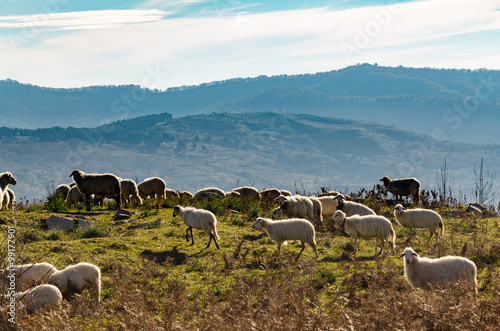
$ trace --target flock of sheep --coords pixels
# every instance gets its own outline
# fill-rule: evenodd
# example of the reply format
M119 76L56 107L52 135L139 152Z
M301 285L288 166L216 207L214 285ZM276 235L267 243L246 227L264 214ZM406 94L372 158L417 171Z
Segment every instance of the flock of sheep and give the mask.
M129 179L123 179L111 174L87 174L75 169L70 176L75 181L70 185L59 185L55 191L69 203L85 202L88 211L92 209L92 201L112 198L117 202L117 208L134 200L140 205L147 198L185 197L191 201L205 199L211 196L259 199L266 202L279 204L272 212L272 219L258 217L252 227L256 229L263 229L273 241L277 242L278 255L282 244L292 240L301 241L302 248L296 258L300 257L307 243L312 247L318 259L315 230L323 226L323 218L340 225L350 236L355 252L358 251L358 239L377 238L380 243L380 250L377 254L382 254L386 242L395 254L395 232L390 221L363 204L347 200L342 194L330 195L319 197L292 195L287 191L271 189L260 192L252 187L239 187L227 193L217 188L207 188L200 190L194 194L167 189L165 181L157 177L149 178L138 184ZM27 311L32 311L45 304L58 305L63 298L87 289L93 289L96 294L96 300L100 299L100 271L97 266L83 262L60 271L48 263L38 263L30 265L17 266L15 270L21 284L26 285L42 284L18 294L30 299ZM452 284L462 280L471 282L477 295L477 271L474 262L462 257L450 256L434 259L420 257L409 247L399 256L404 258L404 273L409 285L427 290L436 284ZM394 209L394 216L397 224L410 229L428 229L430 233L429 242L435 234L437 243L444 234L444 223L439 214L431 210L423 209L407 209L398 203ZM216 216L212 212L202 209L177 205L173 211L173 216L179 216L187 227L185 236L187 241L194 245L193 228L202 230L210 237L206 248L210 247L212 239L219 250ZM420 191L420 184L415 178L392 180L385 176L382 180L386 189L397 197L410 196L418 202ZM0 205L12 203L7 185L15 185L16 181L11 173L2 173L0 177ZM288 219L281 219L285 214Z

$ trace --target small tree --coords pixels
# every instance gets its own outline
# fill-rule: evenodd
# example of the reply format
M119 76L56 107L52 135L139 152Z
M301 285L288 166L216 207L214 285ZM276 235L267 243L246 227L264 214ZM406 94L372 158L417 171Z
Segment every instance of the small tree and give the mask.
M485 169L484 164L484 157L482 157L480 163L478 170L475 165L473 169L474 177L474 186L473 195L477 203L487 204L492 202L498 190L493 187L496 176L496 171L492 171L488 168Z
M453 177L449 174L447 166L447 157L445 157L444 161L440 168L437 169L437 175L436 182L437 180L438 193L439 199L441 203L453 203L453 192L452 188L453 184Z

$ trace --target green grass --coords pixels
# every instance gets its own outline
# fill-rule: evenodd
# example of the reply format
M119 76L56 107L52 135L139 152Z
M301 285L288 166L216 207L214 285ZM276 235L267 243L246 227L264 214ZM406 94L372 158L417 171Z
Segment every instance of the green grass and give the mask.
M46 261L61 269L82 260L98 265L102 272L102 304L95 305L87 294L64 304L60 311L49 313L42 312L30 315L19 312L17 328L62 330L71 329L218 329L298 329L305 330L350 328L359 329L448 329L451 325L460 329L495 329L499 322L490 313L499 309L500 251L500 233L497 219L445 219L445 238L434 246L434 240L427 247L428 232L418 229L415 237L408 239L408 230L394 224L397 237L396 255L390 254L387 245L383 256L376 256L375 241L360 240L358 253L354 253L349 237L324 231L317 232L319 259L315 261L312 249L308 245L299 261L294 260L300 249L300 242L289 242L278 257L275 243L264 233L251 227L255 218L271 211L259 205L242 205L213 200L206 205L217 211L220 251L213 244L205 250L209 238L203 231L193 230L195 244L191 246L185 239L186 227L178 217L172 218L172 209L155 205L155 209L133 208L139 221L131 224L147 223L156 224L153 228L130 230L127 224L110 226L115 211L101 207L84 214L95 223L89 228L70 231L47 230L43 221L51 214L36 208L13 213L0 213L0 217L17 220L17 262ZM479 300L476 304L468 294L449 290L431 293L410 288L404 279L402 262L398 254L410 245L422 256L464 255L477 263L479 278ZM78 209L71 209L67 215L76 217ZM0 225L5 234L7 225ZM426 311L419 315L415 311Z

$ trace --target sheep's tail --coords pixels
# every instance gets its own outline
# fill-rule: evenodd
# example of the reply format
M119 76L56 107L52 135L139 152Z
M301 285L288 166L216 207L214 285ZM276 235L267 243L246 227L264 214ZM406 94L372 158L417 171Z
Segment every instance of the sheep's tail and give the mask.
M217 230L215 226L213 226L212 231L212 233L217 240L220 240L220 238L217 232Z

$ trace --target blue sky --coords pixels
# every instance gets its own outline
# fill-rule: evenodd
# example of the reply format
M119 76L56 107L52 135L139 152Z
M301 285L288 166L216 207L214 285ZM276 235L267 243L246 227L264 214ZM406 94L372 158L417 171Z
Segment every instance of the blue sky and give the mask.
M172 86L189 85L237 77L251 77L266 75L310 73L338 69L364 62L390 66L434 67L441 68L481 68L500 69L500 0L482 0L364 1L359 0L317 1L266 1L260 2L236 0L205 1L201 0L183 1L26 0L22 1L0 0L0 79L10 78L26 83L52 87L76 87L94 85L136 84L162 90Z

